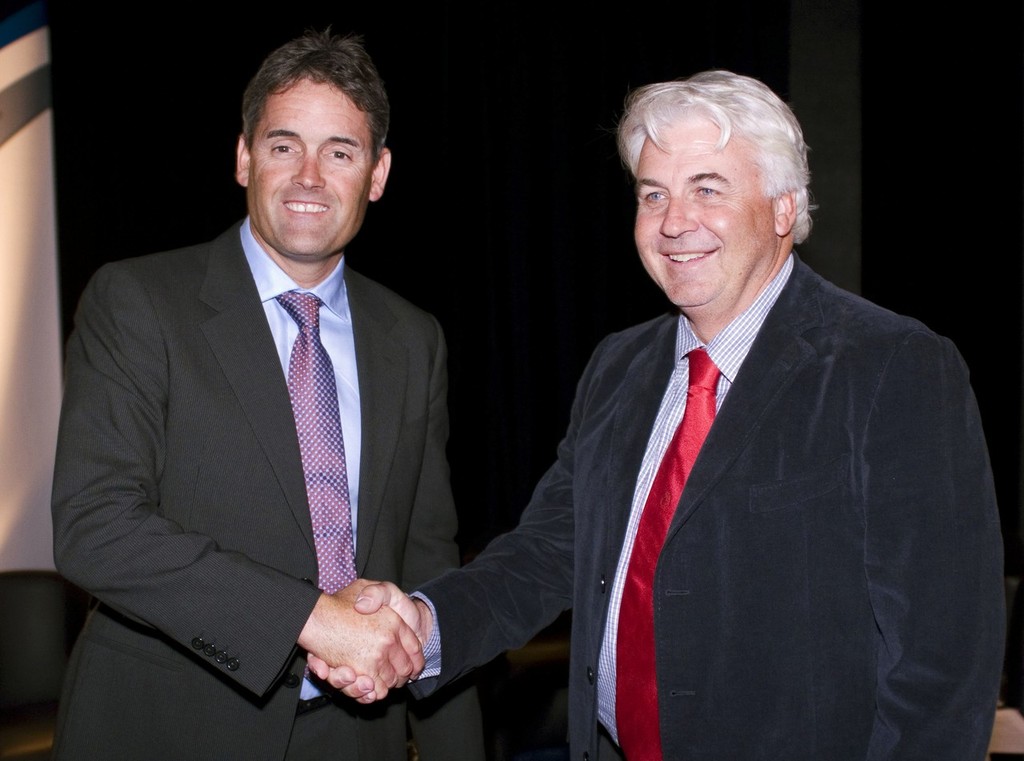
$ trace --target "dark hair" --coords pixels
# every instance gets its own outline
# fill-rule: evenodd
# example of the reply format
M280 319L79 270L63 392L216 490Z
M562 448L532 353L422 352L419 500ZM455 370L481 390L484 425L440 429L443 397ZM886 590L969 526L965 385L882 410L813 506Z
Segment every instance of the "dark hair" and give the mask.
M311 30L279 47L267 56L245 90L242 103L242 130L246 144L251 145L255 129L270 96L281 92L300 81L307 80L320 84L328 84L342 92L366 115L373 145L374 159L378 158L385 144L389 125L390 105L383 82L359 35L332 35L329 27L322 32Z

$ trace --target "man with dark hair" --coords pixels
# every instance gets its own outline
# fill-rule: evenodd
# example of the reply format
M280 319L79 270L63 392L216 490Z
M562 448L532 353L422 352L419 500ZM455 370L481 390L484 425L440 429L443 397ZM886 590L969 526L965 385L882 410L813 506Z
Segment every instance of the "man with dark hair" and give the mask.
M427 761L484 758L479 703L470 685L407 714L406 694L392 691L423 665L420 641L389 609L370 619L352 611L351 583L357 574L415 586L459 564L456 518L445 451L448 434L446 344L437 319L347 266L344 254L371 203L381 198L390 169L389 104L383 84L359 37L331 35L329 31L296 38L270 54L245 91L235 177L246 188L248 216L209 243L104 265L82 295L67 348L66 377L53 494L54 547L57 570L94 596L97 603L73 652L61 705L55 759L303 761L322 758L407 761L407 718L418 758ZM346 699L305 671L307 653L361 668L380 704L365 707Z

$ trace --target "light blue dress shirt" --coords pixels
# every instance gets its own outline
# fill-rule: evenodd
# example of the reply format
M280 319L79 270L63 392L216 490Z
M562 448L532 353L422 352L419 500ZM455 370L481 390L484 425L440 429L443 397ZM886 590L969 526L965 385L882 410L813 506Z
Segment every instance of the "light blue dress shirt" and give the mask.
M313 293L321 299L320 324L321 341L331 359L336 379L347 468L354 545L357 540L357 524L361 451L361 431L359 389L352 323L344 276L344 256L331 275L311 289L301 288L274 262L252 235L248 216L241 227L241 243L258 291L271 330L286 379L293 344L298 334L298 325L276 299L279 294L294 290ZM307 679L303 684L302 698L307 699L320 693Z

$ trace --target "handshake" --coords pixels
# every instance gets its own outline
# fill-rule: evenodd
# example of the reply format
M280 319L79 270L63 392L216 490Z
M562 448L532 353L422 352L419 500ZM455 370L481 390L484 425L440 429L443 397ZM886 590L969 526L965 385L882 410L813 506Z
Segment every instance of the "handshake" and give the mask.
M309 671L350 697L365 704L383 699L391 688L399 688L419 676L425 665L423 650L433 628L433 618L429 606L408 596L393 583L359 579L333 594L322 594L298 638L298 644L307 651Z

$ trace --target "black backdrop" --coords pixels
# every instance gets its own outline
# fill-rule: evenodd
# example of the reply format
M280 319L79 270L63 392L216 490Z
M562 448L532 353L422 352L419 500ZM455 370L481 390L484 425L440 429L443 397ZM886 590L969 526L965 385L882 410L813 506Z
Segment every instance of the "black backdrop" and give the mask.
M360 10L317 1L220 18L224 5L177 2L116 9L112 4L51 0L50 13L61 286L65 328L86 279L102 262L212 238L244 213L244 196L232 177L241 92L265 53L308 26L363 33L391 93L393 168L386 193L347 252L352 267L380 280L439 316L450 346L451 463L465 551L472 552L493 534L514 524L564 429L577 375L600 336L656 314L665 304L642 270L631 239L632 199L615 154L612 130L628 88L714 66L753 74L787 97L790 1L762 0L637 8L625 16L551 3L539 10L500 1L465 10L445 2ZM922 318L957 341L972 368L993 455L1011 562L1016 563L1020 457L1022 232L1021 9L1002 9L997 16L975 9L965 17L915 19L900 25L882 15L861 18L864 158L863 293L879 303Z

